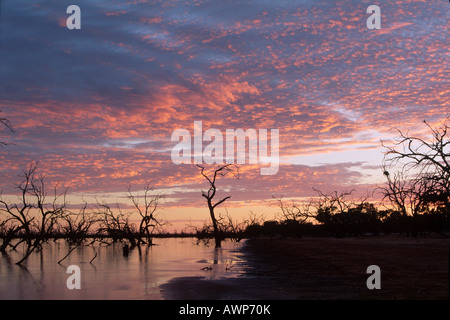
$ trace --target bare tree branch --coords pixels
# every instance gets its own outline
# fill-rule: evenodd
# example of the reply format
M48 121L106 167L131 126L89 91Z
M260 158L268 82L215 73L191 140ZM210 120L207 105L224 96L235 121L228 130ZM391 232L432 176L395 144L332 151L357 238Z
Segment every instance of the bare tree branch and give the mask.
M156 213L160 202L164 197L161 193L156 193L152 194L153 190L148 181L144 189L144 195L142 196L133 194L130 187L128 187L128 192L127 197L132 203L137 212L141 218L137 237L139 243L143 242L143 238L146 238L148 246L152 244L152 236L153 232L167 223L160 220ZM139 202L139 198L143 198L144 203L142 207Z
M1 124L5 127L11 132L15 132L10 121L6 118L0 117L0 124ZM4 141L0 141L0 146L4 146L8 144L8 143ZM0 107L0 112L2 112L2 110ZM1 133L3 131L1 130L0 130Z
M432 138L426 139L410 135L397 129L399 135L393 146L386 146L383 141L382 144L386 149L383 167L383 172L387 180L387 186L380 188L384 195L384 199L388 199L403 215L425 213L435 209L441 205L450 208L450 138L448 135L450 118L449 116L437 127L433 127L424 120ZM392 174L391 171L403 160L407 161L401 165L400 170Z

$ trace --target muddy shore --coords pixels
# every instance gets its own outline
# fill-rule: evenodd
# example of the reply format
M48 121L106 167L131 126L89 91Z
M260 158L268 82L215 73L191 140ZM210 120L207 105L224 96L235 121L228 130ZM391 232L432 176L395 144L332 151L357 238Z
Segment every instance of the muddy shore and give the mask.
M381 236L376 237L338 239L332 238L310 238L292 239L262 238L247 240L243 248L245 263L240 266L246 273L241 277L210 280L201 277L183 278L176 278L161 286L162 298L170 300L219 300L223 299L248 300L347 299L373 299L406 300L449 299L449 260L450 238L418 238ZM369 290L366 285L367 278L371 275L366 273L368 265L378 265L381 271L381 289Z

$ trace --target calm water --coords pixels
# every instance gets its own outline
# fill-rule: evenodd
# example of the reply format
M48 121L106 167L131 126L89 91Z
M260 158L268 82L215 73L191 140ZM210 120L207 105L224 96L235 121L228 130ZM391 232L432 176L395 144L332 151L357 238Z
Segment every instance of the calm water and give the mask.
M57 263L69 250L68 245L62 240L56 243L50 242L39 252L33 252L22 268L14 264L22 257L21 252L12 252L7 256L0 256L0 299L162 299L159 286L173 278L180 277L202 276L211 279L226 277L235 277L242 274L243 255L237 250L243 245L224 241L222 249L215 249L213 245L196 244L196 239L188 238L168 238L166 239L153 239L156 245L148 248L143 246L140 253L137 248L130 251L128 257L123 256L123 244L107 245L82 246L74 250L71 255L59 264ZM79 265L81 272L81 289L69 290L66 285L67 278L72 274L66 273L68 265ZM200 270L205 267L212 267L212 270ZM96 252L98 256L90 263Z

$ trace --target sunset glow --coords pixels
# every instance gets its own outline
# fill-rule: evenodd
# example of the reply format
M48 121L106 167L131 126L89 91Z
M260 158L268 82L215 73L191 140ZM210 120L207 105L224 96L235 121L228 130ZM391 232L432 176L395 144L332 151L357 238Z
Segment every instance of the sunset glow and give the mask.
M368 1L355 0L329 1L311 0L287 1L76 1L81 10L81 30L66 29L68 1L2 1L0 21L1 45L0 91L2 115L10 120L15 132L3 130L0 137L9 144L0 149L2 196L16 195L14 187L20 174L32 161L36 161L49 186L59 182L62 188L68 188L68 203L74 207L85 201L93 204L99 198L114 204L123 202L128 185L138 192L149 180L154 189L166 195L160 211L178 232L185 227L208 219L208 212L200 191L207 186L195 164L174 164L171 158L172 148L178 143L170 140L174 130L184 128L192 132L194 122L202 121L203 130L216 129L224 133L229 129L279 129L279 167L275 175L261 175L262 164L241 164L238 178L228 175L218 182L219 193L232 196L221 208L238 219L243 218L251 211L273 218L279 211L272 196L301 199L316 196L314 188L327 191L356 189L361 195L385 182L381 167L384 149L379 140L393 140L396 136L395 127L419 135L427 131L423 123L437 124L450 113L449 34L448 25L450 14L448 1L378 1L381 11L381 30L371 30L366 27Z

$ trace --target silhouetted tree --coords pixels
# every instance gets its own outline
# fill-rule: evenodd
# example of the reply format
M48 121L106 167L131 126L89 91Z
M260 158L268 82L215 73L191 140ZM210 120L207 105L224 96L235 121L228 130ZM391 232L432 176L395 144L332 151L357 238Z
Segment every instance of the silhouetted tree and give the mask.
M229 214L227 209L225 209L226 213L225 217L220 216L219 221L220 221L220 225L223 231L231 240L231 241L238 242L242 239L244 235L244 231L245 231L249 222L248 220L244 219L244 220L239 222L239 221L235 219Z
M299 203L292 200L290 202L284 201L282 196L275 199L277 204L281 211L281 216L284 221L294 221L298 223L302 223L306 222L308 218L310 218L314 216L312 212L312 200L305 203Z
M377 234L380 232L382 223L382 216L378 211L374 204L367 201L369 196L358 200L354 200L348 197L353 194L353 190L349 192L343 192L339 193L336 191L331 193L325 194L318 190L316 190L320 196L316 200L316 220L324 225L330 231L339 237L346 236L358 236L367 233Z
M415 216L428 210L428 205L430 202L426 200L426 195L431 193L433 189L433 186L428 179L424 177L416 178L411 178L405 168L402 168L398 171L391 174L385 167L383 172L386 177L387 182L385 186L379 187L383 195L383 200L387 199L391 205L393 205L394 209L405 216L410 215Z
M387 146L382 142L386 150L383 170L387 180L387 186L382 188L385 197L404 215L410 214L414 216L419 214L440 211L444 208L447 213L450 209L450 138L448 134L450 117L448 116L439 126L434 128L424 121L430 132L431 137L427 139L409 135L397 130L399 135L393 146ZM391 173L392 170L396 170L397 165L401 166L399 171Z
M81 242L94 232L93 228L95 224L99 222L99 220L96 214L88 211L87 203L85 202L83 206L79 210L79 212L73 212L67 211L65 215L63 216L59 225L59 233L67 240L69 244L78 244Z
M165 224L156 214L160 201L164 198L163 195L158 193L154 194L151 193L153 190L148 183L147 184L144 190L144 194L141 196L138 194L134 195L131 191L131 187L128 188L128 197L137 211L141 219L139 225L137 237L138 244L142 243L145 237L148 245L152 245L152 234L157 228L161 227ZM143 204L140 204L139 198L143 198Z
M96 214L99 220L98 236L106 236L114 242L119 241L126 239L130 242L131 247L135 247L137 243L135 235L136 235L136 229L134 225L130 221L130 217L132 213L123 213L118 205L116 212L112 209L110 205L105 202L97 202L97 210Z
M67 211L67 213L63 216L59 225L59 235L65 238L69 246L69 250L65 256L58 261L59 264L68 257L75 249L83 244L89 236L95 223L99 222L94 213L88 212L86 201L83 207L81 207L78 213L71 212ZM91 242L91 244L95 242L95 237Z
M327 223L331 221L334 215L339 214L343 214L347 211L351 204L351 201L349 201L348 197L353 194L354 190L347 192L347 191L339 193L336 191L326 194L321 191L317 189L313 189L319 194L315 201L316 210L315 217L316 220L321 223Z
M197 164L197 165L201 170L201 175L208 181L209 187L207 191L202 190L202 196L206 199L210 215L211 221L213 226L213 230L215 242L215 247L221 247L221 242L223 239L222 231L220 230L218 220L215 214L215 208L224 202L232 196L227 196L214 203L213 202L215 196L217 191L216 180L218 176L224 176L229 173L234 174L236 177L238 173L238 167L233 164L229 164L221 165L217 168L208 176L205 172L205 167Z
M292 236L301 237L305 225L309 224L308 219L315 216L312 210L313 206L312 199L307 202L297 202L293 200L289 201L285 200L284 201L282 196L277 198L273 197L281 211L279 218L280 221L277 225L277 230L280 235Z
M37 248L40 248L42 243L50 238L53 234L59 222L66 213L66 195L67 189L58 194L58 183L54 188L54 193L50 198L46 191L44 179L42 175L38 175L36 171L38 165L36 162L32 162L27 170L23 171L23 179L17 186L20 191L18 202L11 204L0 198L0 212L7 217L5 221L9 224L8 231L12 237L11 232L15 230L16 235L20 235L22 239L16 246L21 242L25 242L27 246L25 256L17 263L19 264L26 260L31 253Z
M21 226L13 223L11 223L11 218L6 217L5 219L0 220L0 240L1 238L2 242L0 245L0 252L2 253L6 253L6 250L11 243L11 242L18 234L21 229Z

